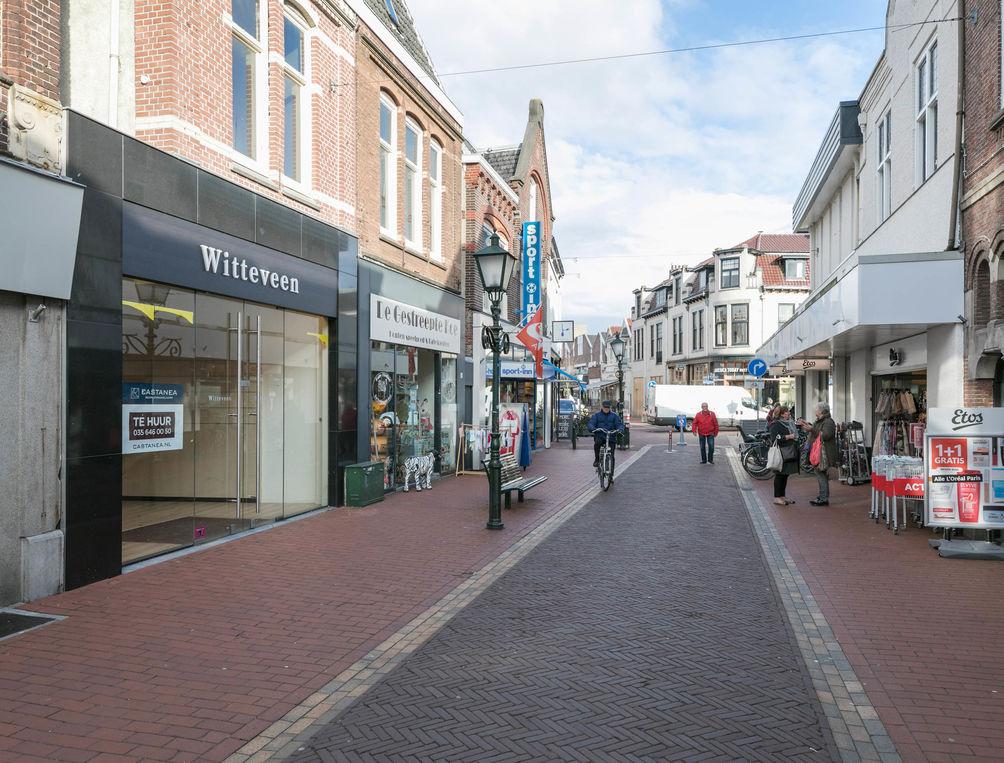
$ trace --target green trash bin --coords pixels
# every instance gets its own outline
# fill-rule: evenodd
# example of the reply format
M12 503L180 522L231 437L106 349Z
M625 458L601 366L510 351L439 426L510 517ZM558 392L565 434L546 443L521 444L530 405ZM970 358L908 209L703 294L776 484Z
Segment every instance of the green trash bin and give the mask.
M347 506L364 506L384 500L384 461L372 461L355 464L345 467L345 502Z

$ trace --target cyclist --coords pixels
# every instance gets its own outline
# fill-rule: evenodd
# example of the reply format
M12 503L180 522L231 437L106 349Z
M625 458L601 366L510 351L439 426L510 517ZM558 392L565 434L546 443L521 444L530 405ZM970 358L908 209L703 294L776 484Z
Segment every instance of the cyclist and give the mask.
M594 431L600 429L622 432L624 431L624 425L619 415L612 410L612 404L610 400L603 400L601 410L592 415L587 425L588 430L594 435L594 460L593 467L599 467L600 450L606 438L606 433ZM615 448L611 448L611 456L613 461Z

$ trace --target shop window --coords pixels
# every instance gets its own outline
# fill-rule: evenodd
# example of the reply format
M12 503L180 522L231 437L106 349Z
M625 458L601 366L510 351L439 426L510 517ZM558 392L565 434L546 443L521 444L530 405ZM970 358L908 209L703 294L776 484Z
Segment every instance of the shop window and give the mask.
M302 95L309 80L307 73L305 44L307 23L299 13L286 5L284 17L284 48L283 69L284 97L283 172L286 177L299 183L309 184L307 173L309 166L304 149L310 142L306 138L307 126L306 111L310 100Z
M260 18L259 0L231 0L232 89L232 146L240 154L252 160L258 160L263 153L264 125L260 124L264 118L266 110L260 105L265 99L264 48L262 41L264 20Z
M892 177L891 162L891 111L890 109L878 123L877 134L878 138L877 147L877 207L879 222L883 221L888 218L891 213L891 181Z
M729 258L720 260L721 276L721 289L739 288L740 275L739 271L740 267L740 263L739 258Z
M443 150L441 145L435 140L430 140L429 155L430 209L430 255L432 259L439 260L443 258L442 242L443 220L443 201L442 162Z
M749 305L744 303L731 305L732 346L746 346L749 342Z
M715 346L719 347L727 345L728 327L728 306L717 306L714 308L715 324Z
M935 41L921 58L916 67L916 153L917 185L922 184L932 175L936 167L937 157L938 99L938 49Z
M405 243L415 249L422 249L422 189L420 183L421 171L422 130L413 122L407 119L405 129L404 228Z
M397 129L397 113L396 104L383 92L380 99L380 160L379 173L380 195L380 229L384 233L395 237L396 217L396 188L397 172L396 151Z

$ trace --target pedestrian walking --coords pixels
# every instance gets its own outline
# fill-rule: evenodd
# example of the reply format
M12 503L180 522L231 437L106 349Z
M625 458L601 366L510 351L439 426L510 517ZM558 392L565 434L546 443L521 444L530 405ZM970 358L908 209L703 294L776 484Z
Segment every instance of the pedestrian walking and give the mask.
M715 438L719 432L719 424L715 413L709 410L708 403L701 403L701 410L693 417L693 431L699 435L701 463L714 463L714 456Z
M791 419L790 410L785 406L777 405L772 413L776 413L767 430L773 441L777 443L781 451L783 461L781 469L775 472L774 481L774 504L784 506L795 502L786 498L786 488L789 476L799 472L799 452L796 442L797 436L795 422Z
M820 441L819 452L819 463L813 465L819 488L819 494L817 498L808 502L814 506L829 506L829 469L838 465L838 456L836 438L836 426L831 416L829 405L823 402L818 402L815 407L815 422L811 423L803 420L799 422L800 426L810 433L808 443L811 450L818 439Z

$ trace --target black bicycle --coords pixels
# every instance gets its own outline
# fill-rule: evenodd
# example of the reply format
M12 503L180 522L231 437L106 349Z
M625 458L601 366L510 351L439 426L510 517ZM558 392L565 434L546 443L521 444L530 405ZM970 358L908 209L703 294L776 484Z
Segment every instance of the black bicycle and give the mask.
M606 436L604 441L601 446L597 469L601 489L605 491L613 484L614 476L614 461L613 448L611 445L611 435L620 435L619 430L609 430L601 428L596 428L592 432L603 432Z

